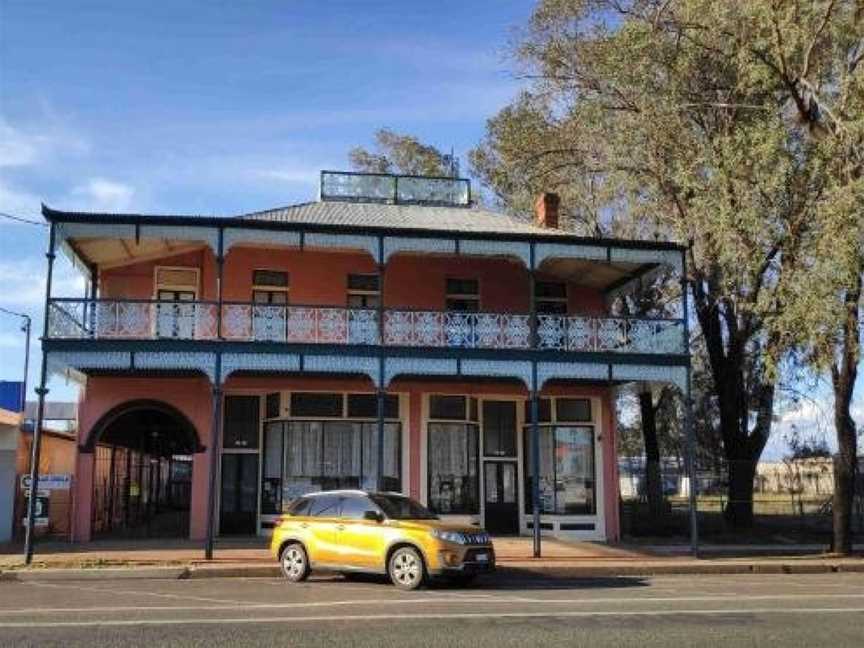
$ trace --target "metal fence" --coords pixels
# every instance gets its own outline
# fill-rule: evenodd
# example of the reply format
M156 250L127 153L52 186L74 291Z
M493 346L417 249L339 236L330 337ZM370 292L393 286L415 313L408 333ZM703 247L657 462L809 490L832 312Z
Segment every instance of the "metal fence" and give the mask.
M733 525L729 518L730 508L737 502L730 500L728 490L728 469L723 466L697 472L696 509L701 541L722 544L830 544L832 539L834 480L832 459L816 459L763 462L757 465L752 502L752 525ZM622 531L625 539L667 542L674 538L686 544L689 532L689 481L684 470L677 467L674 462L665 462L661 471L663 498L660 512L648 504L644 466L638 465L621 470L621 509ZM864 473L859 469L856 479L851 524L854 542L864 542Z

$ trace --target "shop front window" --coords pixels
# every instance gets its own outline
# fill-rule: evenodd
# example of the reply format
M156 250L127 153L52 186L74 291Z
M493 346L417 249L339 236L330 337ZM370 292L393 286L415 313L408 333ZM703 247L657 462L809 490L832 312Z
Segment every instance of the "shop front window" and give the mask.
M356 489L377 490L378 428L376 422L334 421L289 421L268 423L265 429L264 469L262 489L262 514L282 513L297 497L313 492L338 489ZM385 490L401 492L401 424L387 422L384 427L384 448L383 485Z
M479 429L476 424L466 423L430 423L428 429L428 497L429 507L433 512L443 514L475 514L479 512Z
M587 515L596 514L596 476L594 440L594 428L590 426L541 426L539 430L540 460L539 482L541 514ZM524 432L526 465L525 512L532 512L532 492L533 458L530 439L531 431L529 426Z

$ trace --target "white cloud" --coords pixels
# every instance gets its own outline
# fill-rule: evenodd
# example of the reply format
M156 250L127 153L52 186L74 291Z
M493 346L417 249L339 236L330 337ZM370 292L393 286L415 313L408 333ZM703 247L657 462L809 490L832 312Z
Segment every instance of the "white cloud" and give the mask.
M255 173L259 177L280 182L317 186L319 178L319 172L311 168L306 168L279 167L269 170L262 170Z
M89 143L79 135L72 132L54 120L43 121L37 129L33 128L27 130L14 126L5 119L0 116L0 167L16 167L33 166L49 158L68 153L81 154L89 151Z
M73 188L69 197L70 208L85 211L123 212L131 208L135 191L134 187L124 183L103 178L92 178L86 182Z
M16 215L38 220L41 204L40 199L34 194L16 189L0 180L0 211ZM15 221L4 221L4 224L13 224Z
M43 305L45 297L45 283L46 267L44 262L40 263L35 259L14 261L0 261L0 285L3 289L0 293L0 304L20 312L27 312ZM58 263L52 282L52 292L54 296L83 296L85 280L76 270Z

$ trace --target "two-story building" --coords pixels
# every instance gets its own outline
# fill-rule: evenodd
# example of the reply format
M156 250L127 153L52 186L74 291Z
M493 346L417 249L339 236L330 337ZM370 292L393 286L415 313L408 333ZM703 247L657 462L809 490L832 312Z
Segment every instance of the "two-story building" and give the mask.
M539 197L535 216L522 219L485 210L472 202L469 181L460 179L322 172L319 200L235 217L79 213L42 208L51 228L46 326L43 347L47 369L81 380L74 537L82 541L106 533L174 533L203 540L209 534L265 534L292 499L307 492L335 488L377 488L410 494L443 516L463 517L498 533L539 533L612 541L619 537L615 388L629 381L667 381L687 389L689 362L685 305L679 319L636 319L610 315L611 300L661 270L683 271L684 251L678 244L576 237L558 228L558 198L551 193ZM55 249L62 249L90 279L87 297L61 298L50 294L50 267Z

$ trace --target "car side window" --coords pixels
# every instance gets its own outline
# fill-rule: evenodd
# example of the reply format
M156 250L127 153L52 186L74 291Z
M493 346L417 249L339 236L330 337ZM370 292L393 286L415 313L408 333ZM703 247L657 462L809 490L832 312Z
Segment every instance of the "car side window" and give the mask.
M310 498L310 505L308 515L315 517L337 517L339 513L339 508L340 498L337 496L322 495L314 498Z
M377 510L377 508L368 498L361 496L350 496L342 498L341 513L342 518L359 520L363 518L365 511L372 510Z
M293 516L303 516L308 515L310 500L307 498L301 498L292 503L292 504L287 512Z

